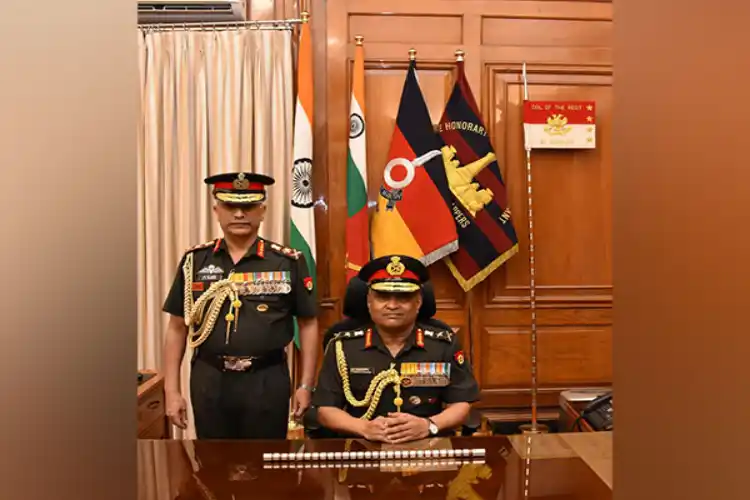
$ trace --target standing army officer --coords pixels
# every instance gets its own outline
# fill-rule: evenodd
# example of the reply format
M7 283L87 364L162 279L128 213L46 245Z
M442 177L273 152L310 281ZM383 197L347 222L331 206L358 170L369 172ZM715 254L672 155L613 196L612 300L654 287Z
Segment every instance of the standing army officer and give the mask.
M368 262L360 271L359 278L368 284L367 302L372 324L356 330L337 333L327 345L314 399L320 425L337 432L388 443L401 443L438 435L449 434L466 420L472 402L478 400L478 386L455 334L449 330L439 330L417 323L416 319L422 303L421 287L429 278L428 271L418 260L406 256L390 255Z
M198 439L285 439L287 433L291 382L284 349L294 338L294 315L298 320L302 357L302 382L295 394L295 414L299 418L310 405L318 345L317 307L316 296L305 258L300 252L260 238L257 233L266 211L266 186L274 184L274 179L260 174L232 173L209 177L204 182L213 186L214 210L225 237L189 249L181 259L174 281L163 308L170 316L166 337L164 361L165 373L166 412L173 424L186 429L186 402L180 392L180 365L188 345L194 348L190 385L190 391Z

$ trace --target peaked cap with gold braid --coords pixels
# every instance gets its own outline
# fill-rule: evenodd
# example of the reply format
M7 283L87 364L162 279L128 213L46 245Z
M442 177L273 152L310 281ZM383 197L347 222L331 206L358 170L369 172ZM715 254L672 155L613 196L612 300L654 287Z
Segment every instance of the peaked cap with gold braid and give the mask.
M423 283L429 280L429 273L426 267L417 259L404 255L387 255L372 260L363 266L359 273L359 278L368 284L369 288L376 291L387 293L411 293L420 290Z
M272 177L255 173L238 172L236 173L227 173L214 175L209 177L204 180L205 183L213 186L213 194L216 199L223 202L234 204L249 204L260 203L266 200L266 186L274 185L275 181Z

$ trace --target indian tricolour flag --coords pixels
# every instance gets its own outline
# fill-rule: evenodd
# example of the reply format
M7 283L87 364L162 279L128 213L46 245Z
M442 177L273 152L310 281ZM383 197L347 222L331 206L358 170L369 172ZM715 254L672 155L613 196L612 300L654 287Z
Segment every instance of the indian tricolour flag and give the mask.
M524 124L526 147L530 149L592 149L596 147L595 112L595 102L591 101L524 101Z
M366 132L365 115L364 59L362 37L356 37L356 43L350 107L350 125L347 170L347 210L348 214L346 224L346 277L348 282L370 258L368 207L367 202Z
M290 241L291 247L304 253L314 288L317 284L316 275L316 260L315 222L313 208L312 170L313 146L312 124L313 112L313 77L312 50L309 23L305 22L301 26L299 45L297 83L297 98L294 122L294 131L291 203L291 226ZM295 343L299 346L298 334L295 330Z

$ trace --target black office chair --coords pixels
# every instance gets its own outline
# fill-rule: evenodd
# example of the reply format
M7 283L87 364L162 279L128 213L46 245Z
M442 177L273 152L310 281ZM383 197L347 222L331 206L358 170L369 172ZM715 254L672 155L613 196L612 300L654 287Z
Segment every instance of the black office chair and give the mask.
M368 290L367 284L357 277L353 277L347 285L343 302L343 312L344 318L327 329L323 336L323 348L325 348L336 333L357 329L370 322L370 317L366 302L366 297Z
M336 333L355 329L363 327L371 322L366 300L368 289L367 284L355 276L348 283L343 303L343 313L345 318L327 329L323 337L323 348L325 348ZM434 290L430 281L424 283L422 288L423 302L417 317L417 321L422 324L437 329L443 329L452 330L450 326L444 322L433 317L437 311ZM303 418L303 423L307 437L313 439L332 438L341 437L335 433L321 426L317 420L317 408L313 407L308 410ZM474 434L481 427L481 418L478 412L472 409L466 423L462 427L462 435L468 436Z

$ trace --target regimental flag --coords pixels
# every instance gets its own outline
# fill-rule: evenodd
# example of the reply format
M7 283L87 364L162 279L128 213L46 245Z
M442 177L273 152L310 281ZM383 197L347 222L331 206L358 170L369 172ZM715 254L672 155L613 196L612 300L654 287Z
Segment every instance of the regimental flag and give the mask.
M437 130L446 145L455 153L455 157L448 160L445 166L452 196L446 199L456 218L459 241L458 251L448 257L446 263L462 288L467 291L483 280L518 251L518 240L511 218L505 185L486 129L465 75L463 60L457 63L457 78Z
M528 149L592 149L596 147L595 111L595 101L524 101L524 116L525 144Z
M313 113L313 77L312 48L309 23L305 22L301 26L299 45L297 77L297 98L294 122L293 164L292 171L290 246L302 252L308 265L314 288L317 284L316 275L316 259L315 222L313 208L312 169L313 149L312 123ZM295 344L299 346L298 332L295 326Z
M384 170L383 183L379 191L377 207L371 226L371 239L374 259L389 254L401 254L417 258L426 266L457 250L458 238L456 227L449 206L445 204L444 197L450 195L441 153L442 142L434 131L430 116L416 76L416 62L412 59L404 84L389 152L389 161Z
M359 269L370 259L369 222L367 199L366 133L365 110L364 57L364 49L359 38L355 50L355 54L349 117L350 125L347 170L347 191L346 252L346 278L347 282L358 273Z

